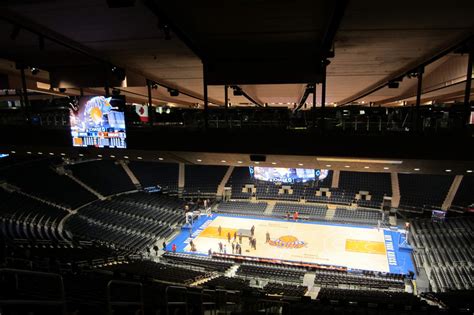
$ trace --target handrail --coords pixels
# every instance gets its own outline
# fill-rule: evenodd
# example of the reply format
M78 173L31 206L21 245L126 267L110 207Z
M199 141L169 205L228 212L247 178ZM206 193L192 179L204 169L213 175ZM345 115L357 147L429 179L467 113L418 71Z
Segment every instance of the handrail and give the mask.
M110 280L107 285L106 297L107 299L107 307L109 314L113 314L113 311L112 306L128 306L135 305L140 306L141 312L141 314L144 314L144 302L143 287L142 283L138 282L127 281L119 280ZM112 298L110 290L113 284L120 284L132 286L138 286L139 288L140 296L140 300L137 302L125 301L113 301Z
M277 300L263 299L261 299L257 301L264 304L265 312L265 314L269 314L268 306L272 307L273 306L281 306L282 308L282 314L289 315L290 315L290 303L288 302ZM283 307L287 307L287 312L284 312Z
M15 269L7 268L1 268L0 273L13 273L15 276L15 290L18 289L19 282L18 277L19 274L28 275L34 275L48 277L53 278L57 278L58 280L60 296L60 299L54 300L47 300L25 299L10 299L0 300L0 305L4 304L9 305L23 305L27 304L32 305L57 305L62 306L62 315L66 314L66 304L64 286L63 279L61 275L54 273L24 270Z
M184 306L185 310L184 314L188 314L187 292L187 287L177 286L168 286L165 291L166 307L166 313L169 315L170 313L171 315L169 306L171 305L178 306ZM169 299L169 295L170 291L175 291L180 292L178 291L184 292L184 300L182 301L170 301Z

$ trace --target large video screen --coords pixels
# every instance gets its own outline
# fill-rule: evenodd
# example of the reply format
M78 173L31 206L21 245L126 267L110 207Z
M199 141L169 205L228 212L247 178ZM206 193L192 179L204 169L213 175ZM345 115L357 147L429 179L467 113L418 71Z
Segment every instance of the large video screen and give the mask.
M249 167L250 173L255 179L266 181L287 183L304 182L325 179L323 178L327 177L328 171L324 170L307 169L299 168L287 168L265 167Z
M121 96L103 97L105 96L86 96L80 98L78 103L71 109L70 114L71 134L74 147L126 148L126 131L124 110L125 106L125 99Z

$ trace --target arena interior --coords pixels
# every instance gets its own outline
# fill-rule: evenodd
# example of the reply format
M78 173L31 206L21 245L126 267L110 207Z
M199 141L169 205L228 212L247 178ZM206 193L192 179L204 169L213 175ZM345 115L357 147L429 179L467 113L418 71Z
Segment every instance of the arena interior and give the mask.
M472 79L474 59L474 1L463 0L450 3L426 0L385 2L370 0L267 1L49 0L21 0L0 2L0 315L165 314L474 314L474 108Z

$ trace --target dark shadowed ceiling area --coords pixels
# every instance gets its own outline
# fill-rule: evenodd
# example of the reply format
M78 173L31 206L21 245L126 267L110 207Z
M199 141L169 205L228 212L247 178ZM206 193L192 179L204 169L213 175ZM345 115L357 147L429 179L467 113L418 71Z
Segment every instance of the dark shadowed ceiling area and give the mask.
M300 102L307 84L320 83L322 76L321 60L328 58L326 103L336 106L351 102L395 105L413 101L416 90L416 79L403 78L397 89L377 88L474 35L474 1L461 0L449 5L445 2L421 0L389 2L370 0L359 1L309 0L283 1L250 0L234 1L197 0L193 1L133 1L129 7L111 8L105 0L63 1L5 0L0 5L0 59L0 73L11 75L10 86L15 89L17 72L14 62L20 62L40 68L45 75L38 77L29 76L29 81L39 81L68 89L68 93L78 93L79 88L89 89L93 93L105 85L100 83L110 76L110 66L125 68L126 80L118 86L126 95L135 101L145 102L147 98L146 79L163 85L152 91L153 103L162 102L184 106L195 106L203 103L203 75L206 70L211 106L222 106L224 102L224 84L239 85L252 99L261 104L293 107ZM425 67L422 102L450 101L462 98L466 76L467 55L449 52ZM230 104L250 104L249 99L229 92ZM179 96L170 96L167 88L176 88L181 92ZM317 105L320 106L321 84L317 84ZM306 103L313 104L310 96Z

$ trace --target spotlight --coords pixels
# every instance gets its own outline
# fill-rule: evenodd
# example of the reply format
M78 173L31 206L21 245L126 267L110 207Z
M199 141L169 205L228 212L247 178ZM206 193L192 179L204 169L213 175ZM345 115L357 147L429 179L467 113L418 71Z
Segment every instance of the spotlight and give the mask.
M40 71L39 69L35 67L31 67L30 70L32 75L35 75L39 73Z
M179 90L175 89L168 89L168 91L172 97L179 96L180 92L179 94Z
M116 66L112 66L111 70L114 75L117 79L121 81L125 80L125 70L122 68Z
M399 88L399 82L394 81L390 81L388 84L388 88L395 89L395 88Z
M171 40L171 30L169 24L163 21L159 21L158 26L159 29L163 31L165 41L166 40Z
M135 0L107 0L107 5L108 3L109 8L119 8L130 7L134 6L135 2Z
M171 110L170 108L167 108L165 112L166 114L170 114Z
M171 40L170 29L168 25L169 24L165 24L164 26L163 24L163 31L165 36L164 37L165 40Z
M10 39L13 40L15 40L18 36L20 32L21 28L19 26L15 26L12 31L10 35Z
M43 36L39 36L39 48L40 50L44 50L45 47L44 38Z
M243 94L243 92L241 88L236 86L232 88L234 89L233 94L235 96L242 96Z

